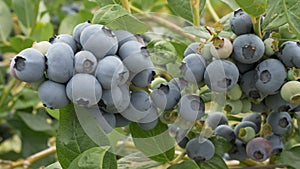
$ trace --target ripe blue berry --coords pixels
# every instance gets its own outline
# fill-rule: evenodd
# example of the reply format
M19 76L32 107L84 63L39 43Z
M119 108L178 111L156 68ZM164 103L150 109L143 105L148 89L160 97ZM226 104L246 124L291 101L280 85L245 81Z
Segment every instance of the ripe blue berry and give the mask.
M271 112L267 117L266 122L270 124L272 128L272 132L278 135L282 135L286 134L290 132L292 128L292 119L288 112Z
M281 45L278 53L277 54L278 58L284 63L286 67L293 67L300 68L300 44L299 42L287 41Z
M125 30L117 30L113 31L116 36L118 40L118 46L120 47L125 43L128 41L137 41L137 38L131 33Z
M149 85L153 79L155 74L154 68L150 68L146 69L142 71L135 75L131 81L136 87L140 87L143 88Z
M208 116L206 120L207 126L211 127L213 130L218 126L223 124L226 125L228 124L228 120L224 113L220 112L211 112L213 113L209 113Z
M266 139L261 137L258 137L251 140L251 141L247 143L246 151L248 156L252 159L260 162L264 161L270 157L272 149L272 146L270 142Z
M202 81L203 79L204 74L206 65L205 62L205 60L201 55L197 54L189 54L182 60L180 68L181 72L182 75L185 80L192 83L197 83Z
M80 51L75 54L74 65L75 63L75 69L76 73L83 73L94 74L95 71L98 63L96 58L91 52L87 51Z
M233 143L235 142L236 136L232 128L227 125L221 125L217 126L214 130L214 134L217 136L219 136L225 138L228 142Z
M85 22L81 23L75 26L73 30L73 37L75 41L79 44L80 42L80 37L83 30L87 27L91 25L91 23L89 22Z
M237 9L239 10L234 11L234 13L231 19L230 20L230 26L232 31L237 35L245 34L253 32L253 26L251 17L241 9Z
M187 143L186 147L186 151L189 158L197 162L201 162L206 161L212 158L215 152L215 147L211 141L207 139L203 138L199 138L197 137L192 139Z
M69 101L66 94L66 89L65 85L51 81L52 80L47 80L40 85L38 89L38 93L39 97L42 101L44 106L49 108L52 109L56 109L63 108L69 104Z
M178 104L178 111L181 117L186 120L189 121L194 121L198 120L205 115L205 104L203 100L200 96L193 94L187 94L183 96L182 96Z
M11 73L12 71L13 76L20 80L27 82L36 82L43 78L45 66L45 59L42 53L35 49L31 48L28 48L23 50L18 54L11 59L10 67Z

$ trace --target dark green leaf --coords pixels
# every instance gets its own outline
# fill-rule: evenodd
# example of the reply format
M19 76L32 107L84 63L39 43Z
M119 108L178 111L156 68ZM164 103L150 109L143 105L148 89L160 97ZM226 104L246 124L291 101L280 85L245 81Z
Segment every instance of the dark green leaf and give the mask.
M292 167L297 168L300 166L300 155L299 157L300 151L300 146L298 145L299 146L295 146L290 149L285 150L285 148L283 151L280 156L280 161L285 164L287 164Z
M5 3L1 0L0 1L0 32L0 41L4 42L9 36L12 30L12 25L13 27L12 21L11 14L9 9Z
M96 12L92 20L93 23L105 25L115 30L119 29L126 30L134 34L141 34L147 31L147 26L132 15L127 12L122 6L115 4L113 5L108 5L103 7L96 11Z
M130 129L133 139L135 146L148 157L153 160L160 162L166 162L171 161L174 157L175 148L174 150L175 142L174 138L170 137L168 130L168 126L159 121L155 128L151 130L146 131L142 129L135 123L131 123L130 125Z
M154 161L148 158L143 154L140 152L136 152L138 153L132 153L118 160L118 169L130 169L128 168L141 169L150 168L161 165L162 163Z
M262 26L264 31L268 31L271 30L276 29L288 22L287 21L284 13L283 4L282 0L276 1L269 0L268 3L267 7L266 16L263 22Z
M189 0L168 0L168 5L172 12L177 15L193 23L193 10L191 5L191 1Z
M50 115L54 118L58 120L59 120L59 109L53 109L45 108L49 115Z
M188 161L184 161L178 164L173 165L167 168L168 169L200 169L199 166L194 162L196 161L190 160L186 160Z
M99 5L101 6L105 6L111 4L117 4L115 3L120 4L121 2L121 0L96 0Z
M116 159L114 155L112 156L106 156L111 158L105 158L106 154L108 153L109 147L93 147L95 148L91 148L85 151L75 158L69 166L68 168L71 169L115 169L116 167ZM108 166L104 163L108 163L113 165Z
M236 2L241 8L242 9L250 15L254 17L257 17L265 13L267 6L267 0L250 0L252 1L246 0L235 0Z
M223 159L220 156L216 155L214 157L207 161L201 162L198 163L198 164L200 168L201 169L228 169L227 165L226 164Z
M103 160L104 164L103 162L102 167L104 169L117 169L118 167L117 162L116 155L109 151L107 151L104 156Z
M210 139L213 143L215 146L215 151L216 151L215 153L220 155L226 153L230 150L231 150L232 146L228 141L221 137L215 136L217 137L211 137Z
M38 12L39 0L12 0L12 7L18 18L18 20L20 23L24 28L24 34L28 36L32 30L36 22Z
M62 109L60 109L60 123L56 140L57 153L58 159L60 162L63 168L68 168L68 167L73 160L79 155L90 148L96 147L99 146L95 143L87 136L77 118L76 115L74 108L72 104L71 104L66 107Z
M48 41L50 37L52 37L54 32L53 29L53 27L51 23L44 23L40 22L36 24L31 34L31 38L34 40L39 42L40 41Z
M59 30L59 34L71 34L72 36L73 30L73 29L76 25L80 23L85 22L92 19L93 15L88 11L83 10L75 14L69 15L63 19L63 20L60 25Z
M300 39L300 12L299 8L300 4L300 1L296 0L282 0L283 2L283 7L285 14L287 18L287 20L294 33L296 34L298 39Z
M236 10L240 7L236 4L235 0L219 0L221 1L228 5L232 10Z
M19 52L23 50L24 49L32 47L32 45L34 41L34 40L21 36L16 36L10 39L10 43L13 49L17 52Z

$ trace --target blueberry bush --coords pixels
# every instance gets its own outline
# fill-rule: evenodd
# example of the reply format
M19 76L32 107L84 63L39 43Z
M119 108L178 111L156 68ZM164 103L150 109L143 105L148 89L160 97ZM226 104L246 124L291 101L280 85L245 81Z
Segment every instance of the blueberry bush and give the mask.
M6 169L21 168L70 169L121 169L130 168L179 169L183 168L196 169L233 169L276 168L299 169L300 163L300 14L300 0L159 0L91 0L87 1L55 0L0 0L0 168Z

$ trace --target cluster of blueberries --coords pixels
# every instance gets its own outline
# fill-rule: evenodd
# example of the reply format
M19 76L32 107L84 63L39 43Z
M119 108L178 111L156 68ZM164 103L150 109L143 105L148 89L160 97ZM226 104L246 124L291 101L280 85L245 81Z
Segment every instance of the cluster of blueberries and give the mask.
M150 54L146 48L141 38L125 30L112 30L103 25L86 22L78 24L73 31L73 35L63 34L55 36L48 42L44 41L33 44L32 48L25 49L12 58L10 67L13 75L20 80L30 83L32 87L37 89L39 96L45 107L53 109L64 108L71 102L75 105L86 108L93 112L97 108L112 128L104 129L108 133L113 128L125 126L132 122L136 122L143 129L150 130L155 127L163 112L175 111L182 120L191 124L205 116L205 102L201 95L184 91L189 84L206 85L213 93L224 94L225 101L218 96L212 100L220 107L222 111L210 112L205 121L205 126L211 128L215 136L222 137L233 145L231 149L226 155L231 159L242 160L249 158L258 161L264 161L274 154L281 152L285 141L284 136L290 133L292 129L292 118L290 114L298 109L297 94L290 89L299 88L300 82L297 81L295 74L300 66L300 43L290 41L283 43L278 52L273 49L274 40L270 38L262 39L254 34L251 17L241 10L236 10L230 21L231 29L237 35L232 44L229 39L218 37L217 43L192 43L186 48L180 68L181 77L167 81L162 78L155 78L155 67L150 58ZM215 146L209 138L200 137L188 138L189 130L174 124L169 124L169 130L177 141L179 146L186 149L187 155L195 161L203 161L211 159L215 153ZM242 121L237 124L229 125L227 117L223 112L233 114L255 112L243 117ZM269 112L265 120L272 130L272 132L262 135L262 112Z
M295 111L299 110L299 86L298 76L300 65L300 46L299 42L287 41L281 44L276 51L275 40L270 37L265 37L261 38L254 33L251 17L240 9L235 11L230 20L230 25L232 30L237 36L231 41L226 38L219 37L214 41L210 43L203 43L195 42L190 44L185 51L183 60L180 68L183 80L200 85L204 83L213 93L212 98L216 104L215 109L218 111L209 112L205 122L205 126L213 130L213 135L217 137L221 137L231 143L232 147L227 153L223 154L226 158L234 160L244 160L248 158L261 162L266 160L273 154L279 153L283 150L286 136L292 132L293 124L292 118ZM186 135L188 130L172 125L171 130L179 142L179 146L186 149L187 155L192 159L196 161L203 161L211 159L215 153L215 147L211 140L201 136L194 138L188 138ZM239 123L229 124L226 114L235 115L241 113L247 113Z

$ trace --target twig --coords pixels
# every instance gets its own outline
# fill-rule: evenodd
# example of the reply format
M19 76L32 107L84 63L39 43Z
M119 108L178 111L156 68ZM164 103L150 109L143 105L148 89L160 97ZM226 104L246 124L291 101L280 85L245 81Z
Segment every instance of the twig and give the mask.
M128 1L129 0L121 0L123 8L124 7L130 14L131 12L130 5Z
M17 83L18 80L15 78L13 78L9 85L4 91L0 99L0 105L1 107L4 102L6 98Z
M208 10L212 16L215 21L216 22L220 20L220 19L216 12L212 6L210 0L206 0L206 3Z
M186 154L185 150L184 152L183 152L176 157L173 161L169 162L171 165L177 164L177 163L181 161Z
M164 26L185 37L193 41L197 41L196 37L192 35L187 33L178 26L171 22L167 20L160 17L158 17L154 15L150 15L135 7L131 5L130 8L134 11L138 13L144 14L148 19L152 20L157 23Z
M277 168L281 167L280 168L284 167L288 167L288 165L284 164L268 164L270 165L258 166L243 167L233 167L229 169L266 169Z
M261 38L262 38L261 25L261 17L259 16L260 17L256 17L252 18L253 27L255 34Z
M56 153L56 148L57 147L53 146L46 149L31 156L24 160L12 161L1 160L0 163L5 164L9 167L6 169L12 169L21 166L23 166L24 169L28 169L32 163L33 163L39 160L55 153Z
M200 3L200 0L191 0L191 2L193 10L193 24L196 26L200 26L200 11L199 7Z

